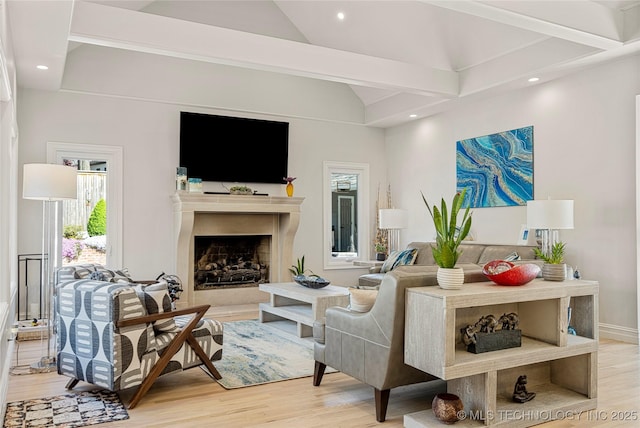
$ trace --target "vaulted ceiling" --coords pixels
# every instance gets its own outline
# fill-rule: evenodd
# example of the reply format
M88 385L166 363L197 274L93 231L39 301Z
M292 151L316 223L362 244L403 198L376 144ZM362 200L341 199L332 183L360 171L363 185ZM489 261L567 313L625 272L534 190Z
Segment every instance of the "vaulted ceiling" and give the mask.
M62 89L67 53L83 44L261 70L348 84L363 103L367 126L389 127L411 120L408 116L423 117L443 111L459 103L530 85L529 78L537 77L541 83L607 61L640 53L640 1L475 1L453 0L389 1L216 1L159 1L39 1L5 0L12 34L19 86L53 91ZM46 73L37 69L36 65L48 65ZM345 19L336 17L340 11Z

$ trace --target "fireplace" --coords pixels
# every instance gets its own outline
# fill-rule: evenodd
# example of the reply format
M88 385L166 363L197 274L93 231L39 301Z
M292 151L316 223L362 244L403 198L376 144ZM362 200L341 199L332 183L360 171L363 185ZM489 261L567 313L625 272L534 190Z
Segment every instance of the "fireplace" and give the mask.
M195 256L194 263L194 290L204 290L218 288L256 287L261 283L269 282L268 274L270 261L270 236L251 235L247 236L194 236L194 252Z
M205 303L214 306L242 305L268 301L268 294L260 291L257 286L263 279L272 282L287 282L292 279L288 269L293 263L293 243L300 219L300 206L304 199L299 197L276 197L252 195L233 195L199 194L181 192L173 195L174 220L176 229L176 274L182 279L184 292L177 302L178 309ZM219 266L212 265L221 257L228 265L227 270L249 269L250 265L259 265L259 279L253 284L240 284L242 280L235 276L224 277L221 281L226 283L216 285L213 272L208 276L201 272L203 282L196 285L198 262L207 251L212 253L210 271L216 270ZM248 241L251 236L257 248L249 250L243 249L242 260L239 255L229 254L228 243ZM209 250L210 244L199 244L202 237L216 238L213 248ZM199 245L207 245L203 250ZM207 263L202 264L205 271Z

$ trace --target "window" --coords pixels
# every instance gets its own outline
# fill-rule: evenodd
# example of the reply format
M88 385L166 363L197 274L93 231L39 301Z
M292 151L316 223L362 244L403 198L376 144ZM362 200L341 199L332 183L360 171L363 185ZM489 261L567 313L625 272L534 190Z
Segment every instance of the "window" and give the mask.
M368 201L369 189L369 166L366 164L325 161L323 167L323 198L324 213L323 224L323 232L324 269L352 268L352 260L367 258L369 237L369 205Z

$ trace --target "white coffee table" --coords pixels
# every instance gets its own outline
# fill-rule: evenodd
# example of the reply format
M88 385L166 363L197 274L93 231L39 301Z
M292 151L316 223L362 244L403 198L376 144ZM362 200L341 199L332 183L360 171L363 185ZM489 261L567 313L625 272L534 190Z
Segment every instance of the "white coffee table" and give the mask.
M302 286L296 283L268 283L259 285L259 290L270 293L270 303L259 303L259 319L261 323L277 321L288 320L295 322L297 336L302 337L312 336L312 328L314 321L324 319L326 308L333 306L347 307L349 303L349 290L344 287L329 285L319 289L313 289Z

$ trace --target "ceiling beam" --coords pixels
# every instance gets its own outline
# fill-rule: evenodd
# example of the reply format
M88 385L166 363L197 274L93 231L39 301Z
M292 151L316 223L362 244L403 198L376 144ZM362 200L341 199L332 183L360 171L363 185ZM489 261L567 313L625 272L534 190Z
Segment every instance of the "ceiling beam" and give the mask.
M419 0L432 5L460 12L553 37L604 50L619 48L624 44L620 39L622 32L622 16L615 15L615 11L611 11L613 15L601 12L600 17L604 16L609 24L607 31L603 31L602 22L597 20L575 19L579 14L575 12L575 7L592 7L586 4L592 2L571 2L570 6L573 10L573 15L564 15L558 8L554 9L554 2L541 2L536 6L527 1L519 6L519 2L492 2L492 4L466 0L451 1L441 0ZM618 38L613 38L613 33L619 34ZM594 13L589 13L590 17L595 17ZM611 26L616 27L611 32Z
M454 98L458 93L458 76L455 72L430 68L412 64L338 50L297 42L180 20L161 16L85 2L77 2L74 9L69 40L78 42L200 61L282 73L350 84L397 90L418 94Z

